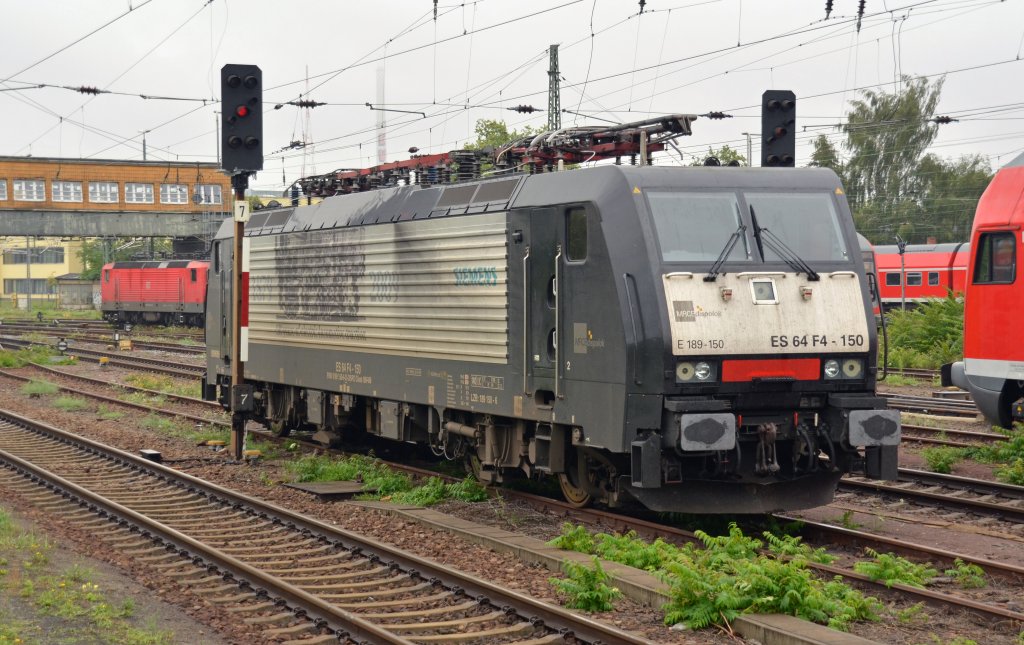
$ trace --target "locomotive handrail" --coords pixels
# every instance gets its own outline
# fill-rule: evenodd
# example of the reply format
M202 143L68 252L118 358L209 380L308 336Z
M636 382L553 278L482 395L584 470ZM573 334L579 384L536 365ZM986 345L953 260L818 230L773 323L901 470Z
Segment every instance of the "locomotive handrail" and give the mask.
M664 274L664 277L669 279L678 277L683 278L692 279L694 275L692 272L672 272Z
M836 271L838 272L833 272L827 275L831 278L842 277L856 278L857 276L856 272L852 271Z
M756 271L750 271L746 272L741 272L736 274L738 278L770 277L780 277L785 278L788 274L784 272Z
M556 399L560 399L564 397L560 390L561 357L560 348L560 286L561 274L560 267L562 255L562 244L556 245L555 266L554 294L555 298L555 329L553 341L555 352L555 368L554 372L555 386L555 395Z
M529 293L530 295L528 280L528 263L530 255L530 246L526 246L523 258L523 325L523 393L528 395L528 355L529 353L528 340Z

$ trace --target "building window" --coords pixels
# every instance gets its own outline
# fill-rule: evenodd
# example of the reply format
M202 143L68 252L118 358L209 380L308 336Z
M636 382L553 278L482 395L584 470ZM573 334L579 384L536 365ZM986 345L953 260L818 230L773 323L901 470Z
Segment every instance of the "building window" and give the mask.
M160 191L160 201L164 204L187 204L189 201L188 186L185 184L161 184Z
M14 184L13 191L15 200L24 201L45 201L45 180L14 180Z
M33 264L64 264L65 250L63 247L42 247L42 248L32 248L32 258L31 260ZM27 248L14 248L3 251L3 262L6 264L27 264L28 258Z
M0 200L8 200L7 193L7 183L6 179L0 179Z
M906 286L922 286L922 273L912 272L914 273L908 273L906 279Z
M889 272L885 274L885 282L886 286L900 286L901 282L901 277L900 273Z
M89 201L95 203L118 203L119 191L117 182L89 182Z
M83 197L82 186L81 182L63 181L53 181L51 184L52 200L55 202L83 202Z
M994 232L981 234L979 241L974 270L973 283L978 284L1008 284L1013 282L1016 274L1016 244L1014 232Z
M196 184L196 193L200 196L202 204L222 204L222 193L220 185L202 184Z
M141 203L150 204L154 203L154 193L152 184L132 183L125 183L125 203Z
M939 276L938 272L928 272L928 286L939 286Z
M51 285L47 279L30 279L4 279L4 292L7 294L28 294L31 286L31 293L37 295L56 294L56 285Z

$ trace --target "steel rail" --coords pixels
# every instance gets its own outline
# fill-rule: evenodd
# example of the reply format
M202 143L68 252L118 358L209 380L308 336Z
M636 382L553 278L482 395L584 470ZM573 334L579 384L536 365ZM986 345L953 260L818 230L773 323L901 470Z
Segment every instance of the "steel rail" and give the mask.
M175 482L194 494L213 499L228 507L244 509L258 517L272 517L284 523L286 527L301 534L321 536L330 543L351 552L373 557L422 577L438 581L444 586L499 607L509 608L535 625L543 624L550 629L589 643L647 644L646 639L510 590L339 528L299 514L271 503L256 499L91 440L1 409L0 419L136 469L149 472L166 481ZM377 627L300 589L264 580L260 571L220 552L208 556L209 560L240 578L256 580L297 605L310 608L309 613L344 631L369 630L364 637L373 642L409 643L387 631L377 633ZM59 483L61 487L106 512L133 522L149 522L132 510L93 494L68 481ZM151 531L188 552L199 552L205 547L188 536L157 522ZM0 458L23 463L18 457L0 450ZM42 477L41 470L26 463L35 476ZM348 626L338 622L357 619Z

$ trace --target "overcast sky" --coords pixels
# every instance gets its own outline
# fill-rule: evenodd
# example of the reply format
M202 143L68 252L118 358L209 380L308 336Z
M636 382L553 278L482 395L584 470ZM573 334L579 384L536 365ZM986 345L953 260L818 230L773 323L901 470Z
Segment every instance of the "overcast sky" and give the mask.
M857 32L857 0L836 0L827 20L824 0L647 0L642 14L635 0L483 0L461 3L439 0L435 22L432 0L303 1L257 0L5 0L0 25L0 155L141 160L144 130L149 160L216 161L220 67L227 63L252 63L263 69L265 168L250 184L254 188L283 189L301 176L377 163L376 116L364 103L378 104L377 71L383 66L386 106L428 115L387 112L387 160L405 159L412 145L422 153L453 150L472 140L476 119L505 119L511 127L545 125L546 112L524 115L503 109L521 104L547 109L548 46L560 44L561 107L587 115L562 114L563 124L639 120L654 114L724 111L735 117L721 121L697 120L693 136L680 142L688 155L726 144L746 153L746 132L753 133L756 159L761 93L766 89L792 89L798 97L798 165L807 163L817 133L840 137L830 125L839 123L858 88L892 89L898 74L947 75L938 112L961 120L942 127L933 152L945 156L979 153L1000 166L1024 148L1024 0L866 0L864 17ZM58 87L16 89L36 84L95 88L112 92L90 96ZM277 104L301 98L328 103L312 110ZM292 142L308 143L304 149L282 150Z

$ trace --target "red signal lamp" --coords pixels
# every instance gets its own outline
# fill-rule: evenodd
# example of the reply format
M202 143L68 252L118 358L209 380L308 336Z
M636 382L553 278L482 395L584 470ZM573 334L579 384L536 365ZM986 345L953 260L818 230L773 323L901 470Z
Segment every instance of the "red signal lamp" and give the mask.
M236 107L235 112L236 116L243 118L249 115L249 108L244 105L240 105Z

